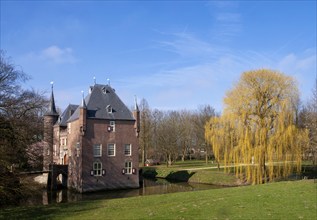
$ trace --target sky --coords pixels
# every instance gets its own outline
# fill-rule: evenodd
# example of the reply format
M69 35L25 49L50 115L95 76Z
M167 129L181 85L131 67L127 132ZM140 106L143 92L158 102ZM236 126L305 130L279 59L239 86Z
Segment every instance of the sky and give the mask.
M316 1L102 1L0 1L0 47L17 67L33 78L24 84L24 88L44 91L49 99L51 86L49 82L54 81L55 104L63 110L70 104L80 104L83 90L87 95L89 86L94 85L94 76L97 84L110 84L122 100L129 107L133 107L135 96L138 100L145 99L152 109L169 110L194 110L203 105L211 105L220 113L223 109L223 100L228 90L232 89L243 72L263 68L277 70L293 77L297 80L302 101L306 102L311 96L316 78Z

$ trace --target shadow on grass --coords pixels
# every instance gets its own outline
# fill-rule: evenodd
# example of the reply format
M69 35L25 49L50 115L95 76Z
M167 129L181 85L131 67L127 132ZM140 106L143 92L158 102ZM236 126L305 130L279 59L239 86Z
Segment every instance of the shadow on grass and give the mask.
M168 180L172 180L176 182L188 182L188 180L196 173L185 170L181 170L179 171L172 171L166 174L167 175L159 176L161 178L163 178ZM158 178L158 174L156 168L145 168L144 170L143 168L142 176L148 178Z
M141 174L143 177L150 178L156 178L158 174L156 170L156 168L148 167L144 167L141 172Z
M49 219L58 218L59 215L64 216L71 216L75 213L77 213L89 211L100 208L100 203L99 205L98 201L92 202L94 201L91 201L87 202L76 202L76 206L72 203L57 204L46 206L27 207L11 208L0 210L0 219Z
M302 168L302 173L301 173L303 178L312 179L317 179L317 166L311 165L303 165Z
M166 176L166 179L175 181L184 182L188 182L188 180L189 180L191 176L195 174L195 172L191 172L184 170L182 171L180 171L172 172Z

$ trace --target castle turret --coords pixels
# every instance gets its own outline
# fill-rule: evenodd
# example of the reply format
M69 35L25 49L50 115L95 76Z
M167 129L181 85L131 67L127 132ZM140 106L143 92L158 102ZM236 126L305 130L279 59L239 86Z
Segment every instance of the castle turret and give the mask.
M59 117L59 114L57 113L55 103L53 89L53 83L51 83L51 99L50 97L49 107L47 111L44 115L44 140L43 159L43 170L48 170L49 168L49 164L53 163L53 128Z
M79 121L80 125L80 129L81 135L85 135L86 127L86 120L87 108L84 97L84 93L82 90L82 103L80 107Z

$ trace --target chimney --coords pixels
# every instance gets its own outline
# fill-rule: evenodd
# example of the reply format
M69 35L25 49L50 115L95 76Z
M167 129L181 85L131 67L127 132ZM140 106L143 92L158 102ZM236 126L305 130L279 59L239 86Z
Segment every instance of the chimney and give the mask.
M137 99L135 96L135 107L133 113L133 115L136 121L135 120L134 128L136 132L136 136L139 137L140 127L140 113L139 108L137 103Z

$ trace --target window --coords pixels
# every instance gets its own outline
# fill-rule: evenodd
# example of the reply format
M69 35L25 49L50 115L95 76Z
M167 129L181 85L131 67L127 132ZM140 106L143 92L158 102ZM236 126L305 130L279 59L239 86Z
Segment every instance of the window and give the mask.
M127 161L126 163L125 161L125 169L124 167L125 171L125 174L132 174L132 162L131 161Z
M115 121L110 121L110 123L111 131L114 132L115 130Z
M61 148L60 147L59 153L59 157L62 158L63 158L64 154L65 154L65 150Z
M124 155L127 156L131 156L131 144L125 144L124 147Z
M100 144L94 144L93 147L93 153L94 157L101 157L102 155L102 145Z
M107 108L107 112L110 113L114 112L113 111L112 107L109 105L105 108Z
M60 145L62 146L66 146L67 144L67 139L65 138L61 138L60 141Z
M94 176L101 176L102 174L102 163L100 162L94 162L93 165L93 172Z
M111 92L105 88L107 87L103 87L102 90L102 91L104 94L109 93Z
M108 144L108 149L107 150L108 156L115 156L115 144Z
M77 142L76 147L76 153L77 157L79 157L80 151L80 144L81 143Z

